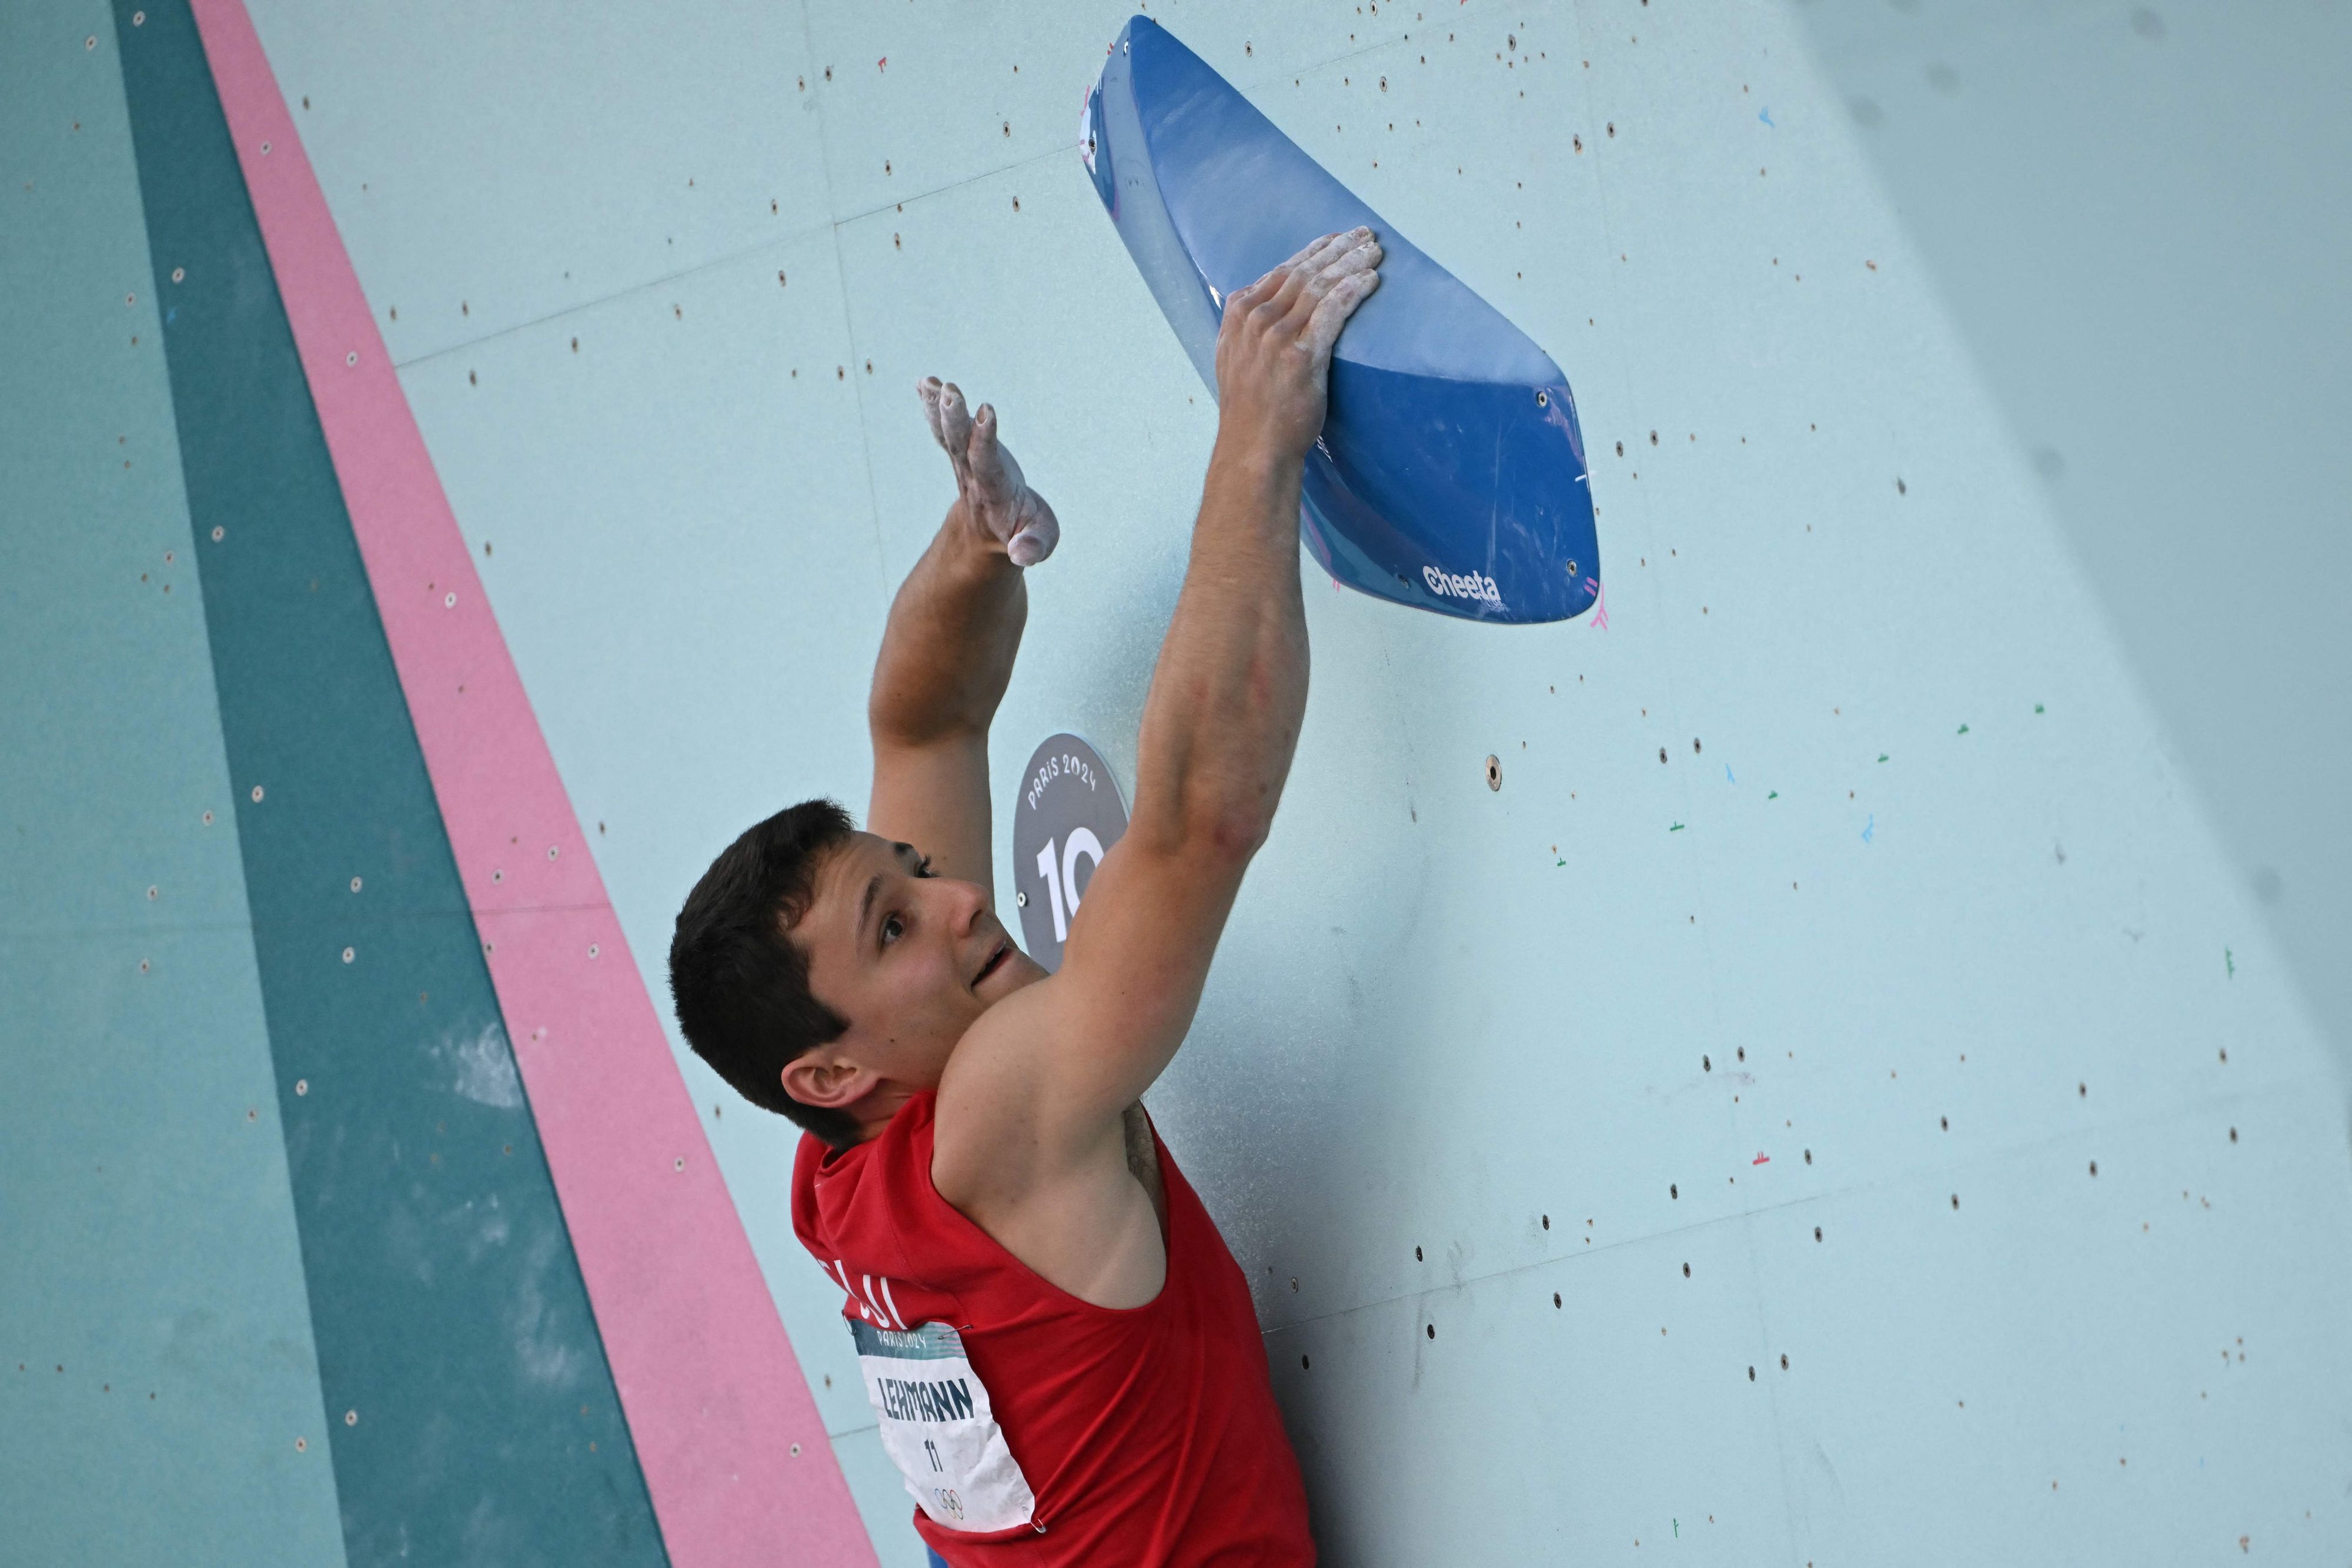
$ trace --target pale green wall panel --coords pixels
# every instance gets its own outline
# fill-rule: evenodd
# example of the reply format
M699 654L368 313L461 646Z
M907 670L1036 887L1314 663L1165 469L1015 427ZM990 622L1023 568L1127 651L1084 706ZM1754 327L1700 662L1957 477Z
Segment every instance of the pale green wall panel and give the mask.
M2179 760L2340 1055L2352 1057L2352 819L2342 810L2340 781L2352 767L2352 621L2341 613L2341 585L2352 577L2352 298L2344 286L2352 241L2352 8L2333 0L2130 6L2080 0L1885 5L1874 0L1811 0L1797 9L1857 141L1906 225L2158 713Z

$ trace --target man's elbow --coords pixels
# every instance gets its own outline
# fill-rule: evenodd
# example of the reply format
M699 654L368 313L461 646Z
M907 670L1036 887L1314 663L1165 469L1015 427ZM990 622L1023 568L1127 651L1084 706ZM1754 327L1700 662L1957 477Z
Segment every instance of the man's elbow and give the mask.
M1157 810L1150 801L1141 803L1130 821L1128 836L1153 855L1193 865L1226 865L1237 870L1250 862L1270 835L1274 801L1237 799L1230 791L1202 789L1185 792L1178 800L1161 802Z
M867 716L869 738L877 752L916 750L952 745L986 744L988 723L941 706L884 700L878 693L868 704Z
M1204 804L1187 813L1185 834L1185 852L1213 863L1240 867L1247 864L1267 840L1273 821L1272 805L1251 801L1223 801Z

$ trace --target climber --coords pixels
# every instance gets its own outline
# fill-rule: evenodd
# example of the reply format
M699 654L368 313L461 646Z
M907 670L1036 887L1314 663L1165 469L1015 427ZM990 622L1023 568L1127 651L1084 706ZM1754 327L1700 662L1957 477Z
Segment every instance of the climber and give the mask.
M1351 313L1379 283L1380 244L1364 229L1324 236L1225 302L1214 355L1221 414L1184 577L1142 713L1130 826L1096 872L1054 975L1019 951L993 908L987 731L1010 676L1027 610L1023 573L1053 551L1059 523L998 440L994 411L931 379L919 392L954 469L958 497L891 606L868 698L875 778L865 832L825 800L794 805L751 829L719 856L685 901L669 955L676 1010L688 1044L747 1098L804 1128L792 1183L794 1229L843 1296L882 1439L917 1502L916 1528L948 1563L1298 1564L1314 1561L1299 1469L1283 1430L1246 1281L1139 1102L1183 1040L1245 868L1268 832L1298 736L1308 679L1297 538L1303 460L1323 426L1331 348Z

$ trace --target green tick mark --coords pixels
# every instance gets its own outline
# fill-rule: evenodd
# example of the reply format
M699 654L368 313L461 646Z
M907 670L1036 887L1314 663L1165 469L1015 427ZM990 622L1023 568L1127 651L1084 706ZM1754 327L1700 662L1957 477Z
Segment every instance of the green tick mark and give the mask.
M1882 764L1889 760L1889 755L1881 753L1877 758L1877 761Z
M2234 978L2234 959L2232 952L2230 948L2225 947L2225 964L2229 977Z
M1964 723L1958 727L1957 734L1964 736L1969 733L1969 726Z
M2038 715L2043 714L2045 710L2043 705L2040 703L2035 703L2033 711Z
M1669 832L1684 831L1685 825L1678 821L1672 823L1669 829Z
M1768 792L1768 800L1778 799L1778 790Z

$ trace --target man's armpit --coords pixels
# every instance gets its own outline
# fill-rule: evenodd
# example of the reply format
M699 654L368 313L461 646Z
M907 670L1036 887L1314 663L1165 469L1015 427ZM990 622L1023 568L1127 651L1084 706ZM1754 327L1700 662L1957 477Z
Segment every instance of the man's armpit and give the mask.
M1139 1102L1129 1105L1123 1115L1125 1152L1128 1167L1150 1199L1164 1237L1167 1226L1167 1207L1155 1140L1148 1116Z

